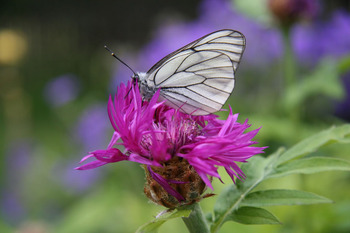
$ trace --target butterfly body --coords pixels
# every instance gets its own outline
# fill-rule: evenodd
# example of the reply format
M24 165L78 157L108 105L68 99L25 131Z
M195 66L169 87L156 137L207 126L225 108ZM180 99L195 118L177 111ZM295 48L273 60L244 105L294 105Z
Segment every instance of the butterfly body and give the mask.
M153 83L148 80L147 77L148 76L147 73L143 72L137 72L132 78L138 83L141 95L143 96L143 99L148 100L150 100L154 94L157 90L157 89L153 84Z
M212 33L202 37L168 55L155 64L147 73L136 73L133 78L138 82L141 93L146 100L151 98L156 91L160 88L160 101L164 100L167 105L189 114L196 115L205 115L219 111L229 97L233 90L235 82L235 74L245 48L246 43L244 35L240 32L228 29L224 29Z

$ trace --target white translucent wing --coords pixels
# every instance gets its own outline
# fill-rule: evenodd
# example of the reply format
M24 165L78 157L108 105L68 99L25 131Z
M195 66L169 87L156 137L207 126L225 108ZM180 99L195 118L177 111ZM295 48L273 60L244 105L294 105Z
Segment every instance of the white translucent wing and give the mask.
M185 46L163 58L148 71L146 79L148 85L157 89L161 88L160 95L160 100L165 99L167 105L174 108L178 108L185 113L196 115L204 115L215 112L220 110L230 95L233 90L235 81L234 76L245 48L245 37L239 32L232 30L220 30L207 35Z

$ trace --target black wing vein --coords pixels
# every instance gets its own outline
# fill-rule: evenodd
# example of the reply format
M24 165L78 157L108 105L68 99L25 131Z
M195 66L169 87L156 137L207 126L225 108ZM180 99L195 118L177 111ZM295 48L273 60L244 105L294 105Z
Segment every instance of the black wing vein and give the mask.
M147 73L147 84L152 88L157 89L161 89L161 97L169 101L172 106L186 113L190 113L194 112L194 115L201 115L218 111L224 104L234 88L235 78L235 73L238 67L245 49L246 42L244 35L237 31L227 29L223 29L212 33L202 37L175 51L164 57L151 68Z

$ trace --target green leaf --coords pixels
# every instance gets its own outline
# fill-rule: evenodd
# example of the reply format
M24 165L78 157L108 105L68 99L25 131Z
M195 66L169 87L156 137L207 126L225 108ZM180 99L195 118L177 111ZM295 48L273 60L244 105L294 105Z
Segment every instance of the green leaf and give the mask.
M261 208L253 207L242 207L230 214L226 220L227 221L233 221L244 224L281 224L279 220L271 213L265 209Z
M218 197L214 207L214 212L215 222L223 221L225 217L231 212L238 208L240 202L244 196L242 198L242 195L246 194L253 188L258 184L263 176L263 171L266 164L267 159L260 156L255 156L250 158L248 163L242 165L242 169L245 170L249 170L249 167L253 168L250 171L245 173L247 176L244 182L237 181L237 185L231 185L225 188ZM247 169L243 169L245 167Z
M245 199L241 203L242 206L264 206L285 205L305 205L312 204L329 203L333 202L330 199L308 192L297 190L274 189L272 190L265 190L253 192L247 195Z
M269 165L272 165L271 161L275 160L283 150L279 150L274 154L266 158L259 156L255 156L249 159L249 163L244 163L241 167L242 171L246 174L246 178L244 182L238 180L236 185L231 185L224 189L218 197L214 207L214 221L211 227L212 232L218 232L221 226L227 219L232 212L238 209L241 202L249 192L259 184L272 171L268 170L273 168Z
M337 142L349 142L349 138L350 134L350 124L346 124L338 127L332 127L329 129L316 134L300 142L282 154L281 155L276 163L278 165L285 162L300 156L316 151L320 147L326 144Z
M342 159L326 157L312 157L310 158L300 159L278 166L275 170L269 177L279 177L297 173L305 174L309 174L313 173L333 170L350 171L350 162Z
M288 87L286 91L284 99L282 99L282 103L285 108L290 111L297 108L298 106L302 106L306 99L312 96L323 94L333 98L340 98L344 95L344 91L342 86L339 80L339 76L337 64L334 60L330 59L323 59L318 65L311 74L301 78L300 81Z
M350 56L346 56L339 60L338 65L338 70L340 74L344 74L348 71L350 70Z
M213 214L209 212L207 213L205 213L205 218L209 224L211 224L213 220Z
M215 204L214 209L213 221L211 225L211 232L218 232L223 223L231 219L233 213L243 205L259 206L266 205L290 205L303 204L326 203L332 202L329 199L305 192L293 190L282 190L266 191L266 193L255 193L255 195L271 195L271 197L266 196L264 201L259 204L261 196L254 203L250 192L265 179L272 177L272 174L276 174L277 169L288 164L282 164L288 161L315 151L322 146L334 142L350 142L348 136L350 136L350 124L337 127L333 127L327 130L321 132L302 141L288 150L280 149L276 152L268 157L255 156L249 159L247 163L243 163L241 168L246 176L245 181L237 180L236 185L232 185L225 188L219 196ZM314 166L314 169L325 170L331 167L323 168ZM340 165L333 161L333 168ZM248 201L245 199L249 196Z
M164 214L150 222L140 227L136 232L137 233L153 233L158 232L159 227L164 223L169 220L182 217L187 217L190 215L191 211L192 210L187 209L177 210L177 209L172 212Z

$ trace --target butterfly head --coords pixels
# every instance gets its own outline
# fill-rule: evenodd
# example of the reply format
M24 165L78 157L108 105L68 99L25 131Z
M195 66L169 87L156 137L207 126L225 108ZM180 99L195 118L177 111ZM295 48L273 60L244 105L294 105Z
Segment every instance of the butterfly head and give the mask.
M142 84L146 85L147 84L146 82L146 78L147 74L143 72L135 72L134 74L133 72L132 79L133 84L134 84L138 83L139 85Z
M134 73L132 76L132 84L135 85L137 84L135 83L139 83L140 79L139 74L138 73Z
M143 97L143 99L147 100L151 99L155 92L156 91L154 87L153 89L152 86L148 85L147 80L147 73L143 72L137 72L132 76L132 80L134 85L138 84L140 91L140 92Z

